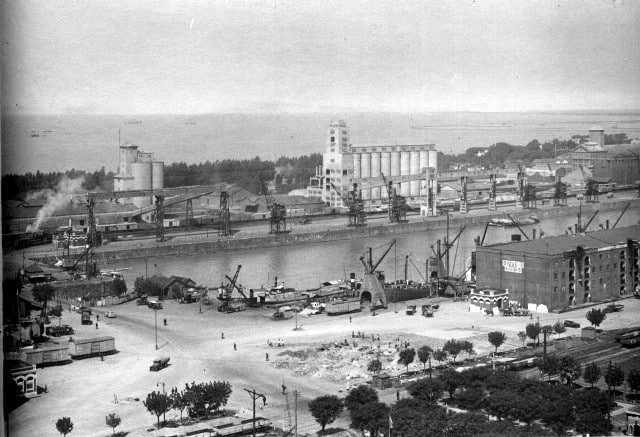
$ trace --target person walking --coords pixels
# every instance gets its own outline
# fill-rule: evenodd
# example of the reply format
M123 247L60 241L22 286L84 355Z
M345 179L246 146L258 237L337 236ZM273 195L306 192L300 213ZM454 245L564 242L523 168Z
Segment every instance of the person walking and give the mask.
M236 343L233 344L234 351L237 350Z

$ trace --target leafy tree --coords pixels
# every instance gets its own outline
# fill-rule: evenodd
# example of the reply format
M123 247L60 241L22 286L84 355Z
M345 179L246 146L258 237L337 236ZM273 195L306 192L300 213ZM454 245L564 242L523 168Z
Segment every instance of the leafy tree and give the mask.
M525 343L527 336L527 335L525 331L521 331L517 333L518 337L522 343L524 348L525 345Z
M627 382L629 386L629 388L635 392L635 396L637 399L638 395L638 390L640 390L640 371L637 369L631 369L628 374L627 377Z
M143 295L142 288L142 284L145 280L146 279L142 276L137 276L134 282L134 290L135 294L139 297Z
M157 416L157 423L158 429L160 426L159 417L161 416L171 409L172 404L170 396L166 393L153 391L147 395L147 399L143 401L143 404L150 413Z
M127 292L127 288L126 283L123 279L118 278L114 278L110 285L110 289L113 294L117 296L123 295Z
M569 429L573 428L575 421L575 416L573 398L569 389L565 387L548 387L544 402L542 404L542 411L541 418L543 423L548 427L553 430L557 436L563 436Z
M506 334L502 332L498 331L488 332L488 340L491 345L495 347L494 353L497 353L498 348L503 344L506 342Z
M448 393L450 398L453 398L453 395L458 388L464 383L464 378L462 374L452 369L445 369L439 376L439 380L443 383L443 387Z
M598 328L602 322L606 319L606 313L602 310L598 308L594 308L587 312L586 315L587 320L595 327Z
M324 434L326 425L334 422L343 409L343 403L336 395L326 395L325 396L321 396L309 402L309 409L311 414L322 427L322 434Z
M535 360L537 366L541 373L546 374L550 381L552 375L554 375L558 373L560 369L560 359L557 355L549 354L544 357Z
M484 403L485 396L485 392L484 385L479 382L474 382L474 383L467 385L465 389L460 392L457 397L458 403L461 407L469 410L476 411L482 408Z
M540 324L536 322L534 325L534 323L530 323L526 325L526 334L528 338L530 338L539 345L539 336L541 332L541 328Z
M400 437L425 436L432 436L443 435L443 430L448 429L448 420L445 408L437 405L430 405L427 409L422 401L412 398L404 398L395 403L392 407L390 413L393 424L393 428L392 435Z
M617 363L615 364L610 361L606 370L604 376L605 381L610 391L613 391L617 386L621 385L624 381L624 373L620 366Z
M50 283L44 283L35 285L33 289L33 296L35 300L43 304L42 318L44 319L47 309L47 303L53 299L55 295L55 289Z
M602 372L600 368L597 364L592 362L587 365L586 366L584 371L583 380L591 385L592 388L597 381L602 377Z
M364 386L359 386L351 390L346 397L344 403L345 406L350 413L360 406L366 404L378 402L378 394L376 390L368 386L362 385Z
M577 379L581 376L582 370L580 363L572 356L567 355L561 357L559 365L559 371L561 378L567 385L571 385L573 381Z
M614 408L614 403L609 393L601 391L597 389L576 392L575 397L575 409L576 413L575 430L582 435L588 434L593 435L608 435L610 428L610 411Z
M406 369L408 373L408 366L414 361L416 354L416 353L415 349L411 348L406 348L402 350L401 350L399 354L399 357L398 362L401 364L406 366Z
M171 402L172 408L180 411L180 421L183 417L183 412L189 405L189 400L187 396L185 396L184 391L180 391L175 387L170 391Z
M431 378L432 373L431 364L431 358L434 352L432 348L427 345L424 345L418 349L417 353L419 360L423 365L423 372L426 368L426 364L428 360L429 364L429 370L430 368L429 374Z
M389 407L385 404L381 402L371 402L369 403L357 406L350 414L354 427L363 430L369 431L370 435L378 436L378 431L382 429L387 429L389 425Z
M376 359L373 359L369 364L367 370L371 372L375 375L376 375L380 372L382 368L382 364L380 360Z
M502 388L497 390L496 390L489 395L486 401L485 407L487 412L495 416L500 420L510 418L512 415L512 409L513 405L519 402L519 396L513 390Z
M451 339L446 342L442 350L446 352L453 358L453 362L455 363L455 360L458 355L463 351L464 344L454 339Z
M65 436L73 431L73 424L70 418L71 417L63 417L59 419L58 419L56 423L56 428L61 435Z
M227 403L229 397L232 392L230 383L223 381L214 381L216 382L199 383L185 384L185 388L184 392L185 402L188 404L187 409L190 417L204 417L214 411L219 411L219 408Z
M438 349L434 351L433 355L434 359L438 361L440 363L446 360L448 356L448 353L445 351L441 349Z
M121 418L115 413L110 413L110 414L106 416L105 421L107 426L112 428L113 432L112 433L115 437L115 428L119 426L121 422Z
M442 397L443 389L443 385L439 380L425 379L421 379L410 384L407 388L412 397L430 404L435 404L440 397Z
M467 340L463 340L465 341L462 341L462 351L466 352L469 356L474 355L475 353L474 347L473 343Z
M566 328L562 322L558 321L553 325L553 331L554 329L555 333L560 334L566 332Z

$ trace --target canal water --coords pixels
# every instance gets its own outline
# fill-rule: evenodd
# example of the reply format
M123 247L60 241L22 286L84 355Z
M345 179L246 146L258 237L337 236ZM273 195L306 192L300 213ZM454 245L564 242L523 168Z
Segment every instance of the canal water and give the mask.
M121 261L100 265L98 269L111 269L128 268L122 272L128 285L132 287L136 277L147 275L181 276L191 278L199 284L210 287L218 287L224 280L226 274L232 277L238 265L243 265L237 281L246 288L259 288L273 282L277 275L278 282L284 281L286 286L301 289L315 288L323 281L348 278L350 272L355 272L360 279L365 271L360 259L368 248L372 246L374 263L383 254L395 237L396 243L379 265L378 270L383 270L388 281L404 278L405 256L409 254L424 276L426 259L434 254L431 247L436 248L436 241L445 237L446 231L425 231L407 234L346 240L293 246L244 250L192 256L168 257ZM450 269L454 275L461 275L466 269L475 246L474 239L483 233L484 225L467 226L450 252ZM561 235L578 221L576 216L559 216L545 219L540 223L522 227L530 238L535 230L538 236L542 229L545 238ZM512 234L520 234L516 227L504 228L489 226L484 245L511 241ZM620 211L606 211L598 214L590 226L590 230L598 230L598 224L604 225L607 219L613 225L620 215ZM619 222L618 227L630 226L639 223L636 212L627 212ZM409 264L409 280L422 281L417 268ZM457 234L460 227L451 227L449 233L451 241ZM583 223L591 217L583 217Z

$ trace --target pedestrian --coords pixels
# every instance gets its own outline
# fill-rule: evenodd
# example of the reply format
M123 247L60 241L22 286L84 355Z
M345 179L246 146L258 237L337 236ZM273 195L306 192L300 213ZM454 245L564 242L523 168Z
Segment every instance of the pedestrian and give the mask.
M236 343L233 344L234 350L234 351L237 350Z
M352 318L350 315L349 319L350 323L352 322Z
M224 332L221 332L221 339L225 339L224 334Z
M98 315L96 315L97 319L98 322L100 320L100 316Z
M47 393L48 393L48 388L46 384L45 383L44 392Z
M399 390L397 390L396 394L396 398L398 402L400 399L400 395Z
M96 329L98 329L98 322L95 323Z
M167 320L165 317L163 321L164 322L164 326L167 326Z
M266 361L269 361L269 355L270 354L266 353Z

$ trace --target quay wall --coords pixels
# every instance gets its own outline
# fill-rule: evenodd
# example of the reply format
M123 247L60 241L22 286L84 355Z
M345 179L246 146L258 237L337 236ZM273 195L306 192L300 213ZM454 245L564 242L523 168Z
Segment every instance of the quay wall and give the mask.
M370 237L389 236L426 231L434 231L445 230L447 225L447 217L443 215L435 217L426 217L420 221L404 223L386 223L354 228L348 227L307 232L297 230L293 233L274 235L264 235L241 238L195 241L168 241L150 246L133 247L114 249L105 246L94 251L94 260L99 261L110 261L156 257L185 256L230 251L317 243ZM508 218L508 214L517 217L535 215L544 223L544 217L577 216L579 206L570 206L566 207L553 207L505 212L484 210L480 215L476 211L469 215L454 213L449 216L449 227L484 225L489 218ZM626 205L631 204L626 214L635 213L640 209L640 199L603 203L582 204L583 220L588 220L595 210L606 211L622 210Z

